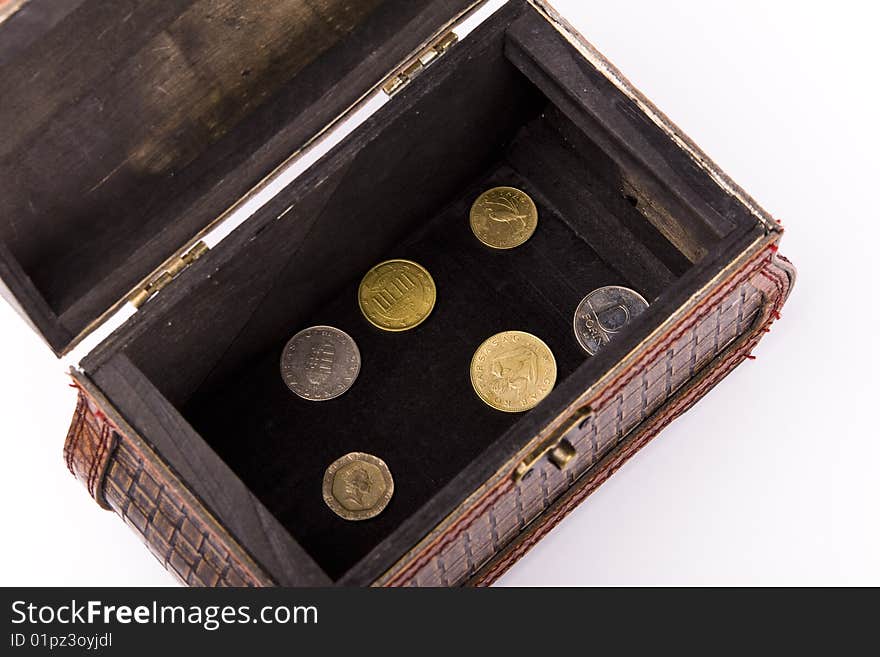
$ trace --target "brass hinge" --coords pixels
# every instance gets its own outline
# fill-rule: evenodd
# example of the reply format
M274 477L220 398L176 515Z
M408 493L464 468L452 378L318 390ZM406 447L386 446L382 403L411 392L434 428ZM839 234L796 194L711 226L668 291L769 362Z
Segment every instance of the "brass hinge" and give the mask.
M519 482L528 475L539 461L546 456L550 462L560 470L564 470L576 455L576 450L570 442L565 440L565 436L573 429L580 428L583 424L592 414L592 409L588 406L583 406L577 410L570 421L563 424L548 437L533 449L518 465L514 471L512 477L514 482Z
M162 289L166 286L187 267L210 249L204 242L198 241L186 254L177 257L160 273L151 279L129 297L129 301L137 308L139 308Z
M394 95L449 49L459 39L454 32L448 32L429 47L423 51L419 55L393 75L391 79L383 85L383 91L390 96Z

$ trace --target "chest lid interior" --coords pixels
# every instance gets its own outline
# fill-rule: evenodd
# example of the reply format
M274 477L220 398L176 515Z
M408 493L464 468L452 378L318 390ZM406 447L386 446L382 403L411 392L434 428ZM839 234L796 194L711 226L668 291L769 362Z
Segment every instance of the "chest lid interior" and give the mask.
M4 293L59 355L67 351L153 272L268 176L272 171L383 82L388 75L478 3L473 0L277 0L268 4L235 0L155 0L108 2L96 0L0 0L0 275Z

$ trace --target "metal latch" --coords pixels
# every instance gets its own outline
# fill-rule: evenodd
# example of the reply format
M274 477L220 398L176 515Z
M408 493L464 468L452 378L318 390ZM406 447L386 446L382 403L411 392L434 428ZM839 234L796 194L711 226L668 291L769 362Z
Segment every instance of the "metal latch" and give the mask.
M168 264L164 271L153 278L129 297L129 301L138 309L158 292L166 286L189 265L207 252L209 248L204 242L200 241L183 255L178 256Z
M432 45L423 51L414 59L402 68L387 82L382 87L386 94L392 96L399 91L452 46L459 39L454 32L448 32Z
M583 406L577 410L571 421L563 424L558 428L546 439L533 449L519 464L512 475L514 482L520 481L528 475L539 461L546 456L550 462L560 470L564 470L576 455L575 447L564 438L571 430L581 427L586 420L592 415L592 409L588 406Z

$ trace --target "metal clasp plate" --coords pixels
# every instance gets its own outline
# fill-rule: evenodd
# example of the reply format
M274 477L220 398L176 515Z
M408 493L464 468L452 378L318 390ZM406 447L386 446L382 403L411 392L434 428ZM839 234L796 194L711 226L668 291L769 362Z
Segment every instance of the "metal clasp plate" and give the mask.
M547 438L534 448L519 464L514 471L512 477L514 482L518 482L528 475L538 462L546 456L551 463L561 470L565 469L576 455L575 447L564 438L571 430L581 427L586 420L593 414L591 407L587 405L578 409L570 421L563 423Z

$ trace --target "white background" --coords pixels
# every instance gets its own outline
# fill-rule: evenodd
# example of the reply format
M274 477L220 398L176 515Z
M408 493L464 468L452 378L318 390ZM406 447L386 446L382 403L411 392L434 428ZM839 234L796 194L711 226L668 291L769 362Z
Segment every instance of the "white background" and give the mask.
M878 151L878 17L874 2L716 2L681 0L612 2L556 0L557 8L736 180L787 227L782 250L799 268L799 280L781 319L756 350L757 360L741 366L683 418L677 420L526 556L500 582L507 585L684 584L775 585L880 584L880 447L878 442L877 329ZM169 585L173 580L115 515L100 510L62 464L61 448L75 400L61 365L6 305L0 304L0 357L5 373L0 382L0 504L0 585Z

